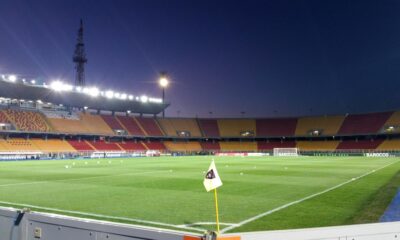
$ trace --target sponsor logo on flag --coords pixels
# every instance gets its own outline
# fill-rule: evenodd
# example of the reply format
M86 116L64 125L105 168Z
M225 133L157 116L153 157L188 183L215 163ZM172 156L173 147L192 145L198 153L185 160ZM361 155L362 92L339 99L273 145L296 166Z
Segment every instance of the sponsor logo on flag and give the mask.
M204 179L203 184L207 192L208 192L221 186L222 186L222 182L218 174L215 164L214 160L213 160L206 174Z

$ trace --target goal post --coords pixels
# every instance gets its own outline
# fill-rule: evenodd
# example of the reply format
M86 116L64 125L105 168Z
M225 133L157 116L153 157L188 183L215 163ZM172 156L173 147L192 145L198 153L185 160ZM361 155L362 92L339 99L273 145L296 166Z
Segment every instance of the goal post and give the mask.
M273 156L298 156L298 148L274 148L273 151Z

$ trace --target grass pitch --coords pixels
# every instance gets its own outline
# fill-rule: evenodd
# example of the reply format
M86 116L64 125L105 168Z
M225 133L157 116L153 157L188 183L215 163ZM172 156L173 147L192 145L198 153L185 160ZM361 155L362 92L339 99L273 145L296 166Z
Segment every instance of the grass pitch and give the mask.
M201 232L205 229L215 229L215 216L213 194L206 192L202 184L203 178L212 157L173 157L118 159L67 160L43 161L0 162L0 206L28 207L34 210L91 218L176 229L192 232ZM345 224L359 215L378 193L400 169L399 158L330 157L215 157L217 167L224 185L218 189L221 226L224 232L250 231L325 226Z

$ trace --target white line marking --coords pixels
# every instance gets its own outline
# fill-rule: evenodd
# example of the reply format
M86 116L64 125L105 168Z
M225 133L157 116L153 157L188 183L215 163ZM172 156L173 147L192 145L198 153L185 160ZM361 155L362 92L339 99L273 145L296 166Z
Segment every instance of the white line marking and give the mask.
M84 216L100 218L106 219L119 220L123 221L140 223L154 225L174 228L191 230L200 231L205 231L205 229L198 228L187 226L170 224L166 223L151 221L131 218L123 217L119 217L100 214L83 212L79 211L68 210L64 210L55 208L44 207L27 204L21 203L16 203L4 201L0 201L0 204L4 204L13 206L17 206L31 208L35 209L48 211L60 213L74 214Z
M169 172L169 170L162 170L164 171L159 170L161 171L157 171L139 172L127 173L121 174L109 175L95 176L91 177L73 178L67 179L69 178L64 179L52 180L39 181L29 182L16 183L4 184L0 185L0 187L16 186L21 185L28 185L42 183L62 182L79 180L83 180L100 178L115 177L122 176L137 175L154 173Z
M244 220L232 226L227 227L222 230L221 233L226 233L226 232L254 221L259 219L265 216L269 215L273 213L289 207L296 204L300 203L315 197L331 191L341 187L347 184L369 175L387 167L394 164L399 162L399 160L394 162L393 162L377 169L372 170L366 173L355 178L353 178L349 180L327 189L308 196L281 206L273 209L252 217Z
M185 224L179 225L177 226L190 227L198 225L216 225L216 222L194 222L196 223ZM225 226L234 226L238 224L232 223L225 223L221 222L218 224Z

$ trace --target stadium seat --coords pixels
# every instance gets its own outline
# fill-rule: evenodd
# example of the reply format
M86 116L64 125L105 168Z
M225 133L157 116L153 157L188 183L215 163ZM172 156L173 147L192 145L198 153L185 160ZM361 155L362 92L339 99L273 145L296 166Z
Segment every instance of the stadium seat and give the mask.
M283 141L275 140L273 141L261 141L257 142L258 150L263 151L267 151L272 150L275 148L294 148L296 147L296 143L293 141Z
M332 151L336 150L337 146L339 145L339 141L297 141L296 146L298 148L303 151Z
M248 142L244 141L240 142L230 142L220 141L219 143L221 151L226 152L238 152L236 151L243 152L252 152L257 151L257 142Z
M87 143L91 145L95 150L102 151L119 151L123 150L117 143L111 142L107 142L103 140L99 140L95 141L87 141Z
M7 116L7 118L17 129L21 131L42 132L48 132L51 130L45 119L45 116L41 113L32 111L18 110L12 109L8 109L4 112Z
M84 140L78 141L80 140L68 140L68 143L74 148L79 151L94 151L95 149Z
M200 128L203 133L203 136L206 137L220 137L220 135L217 120L215 119L200 119L198 120L199 126Z
M35 145L33 145L31 141L21 138L12 138L8 139L0 139L1 144L3 148L7 151L17 151L21 152L25 151L40 151L40 149Z
M353 140L345 140L339 143L337 149L346 150L358 150L371 149L375 149L384 141L380 139L376 139L374 140L357 140L359 141Z
M138 117L136 118L135 118L140 125L142 129L143 129L147 136L164 136L164 135L157 122L154 118L150 118Z
M385 112L381 113L361 114L351 115L347 116L344 121L338 133L338 134L343 135L361 134L378 133L383 127L389 118L393 113L391 112Z
M394 112L390 117L385 123L382 129L380 129L380 132L385 133L399 133L400 131L400 111L396 111L398 112Z
M220 147L219 142L216 142L209 141L205 142L200 142L200 144L203 150L206 151L220 151L221 148Z
M144 146L142 142L126 141L117 144L123 149L127 151L143 151L147 150L145 146Z
M202 136L199 128L197 123L195 119L188 119L180 118L182 119L174 118L163 118L156 120L160 123L159 124L166 134L167 136L184 137L190 136L193 137L200 137ZM188 135L184 134L188 132Z
M109 115L101 115L102 119L106 122L111 129L116 130L125 130L125 129L117 119L115 116Z
M248 137L255 136L256 132L256 123L254 119L220 119L218 120L218 124L219 132L221 137Z
M81 113L80 116L82 122L85 128L91 133L103 134L108 135L115 135L114 131L110 128L102 118L100 115L93 114L89 113Z
M0 109L0 123L10 123L9 119L8 119L6 114L2 111Z
M118 121L122 124L129 133L131 135L139 136L143 136L145 135L142 129L137 122L133 117L125 116L117 116Z
M199 152L203 149L202 148L199 142L191 142L193 141L185 142L181 142L165 141L164 144L169 151L176 152Z
M50 152L54 153L59 152L76 152L76 149L75 149L66 141L59 139L50 139L46 140L40 139L31 139L32 144L36 146L37 148L38 149L43 152Z
M278 118L274 119L257 119L256 122L256 133L258 137L263 137L280 136L278 137L287 136L293 136L295 133L297 123L297 119L295 118Z
M345 116L323 116L319 117L307 117L299 118L298 120L296 129L295 134L297 136L306 136L313 135L313 131L317 130L320 133L317 135L332 136L337 135L338 132L344 120Z
M143 142L143 143L149 151L150 150L154 150L165 151L166 149L165 145L161 142L157 141L145 141L147 142Z
M389 151L393 150L396 151L400 150L400 139L393 139L391 140L386 140L381 143L377 148L377 150L384 150Z

